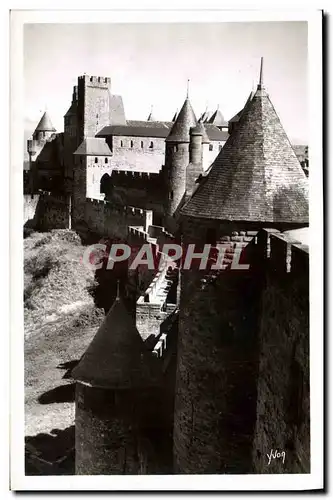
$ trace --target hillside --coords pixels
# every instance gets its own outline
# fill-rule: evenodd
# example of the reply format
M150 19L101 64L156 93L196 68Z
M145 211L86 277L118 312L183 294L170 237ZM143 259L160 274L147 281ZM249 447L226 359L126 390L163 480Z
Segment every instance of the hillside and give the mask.
M96 286L93 272L84 267L80 260L84 250L79 238L74 232L67 230L55 230L48 233L34 233L24 240L24 304L25 326L25 425L27 458L27 473L57 473L48 463L66 455L73 446L74 438L73 428L74 420L74 386L69 379L63 378L67 371L82 354L94 335L104 316L104 311L95 307L92 292Z

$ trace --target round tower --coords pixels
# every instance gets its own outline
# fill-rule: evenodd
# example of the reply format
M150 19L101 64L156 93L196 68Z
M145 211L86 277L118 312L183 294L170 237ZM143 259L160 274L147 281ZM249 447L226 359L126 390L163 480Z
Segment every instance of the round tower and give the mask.
M308 225L308 188L307 181L267 93L263 87L262 72L256 93L244 109L237 128L230 137L213 164L209 172L191 198L181 209L182 241L189 254L189 244L195 244L195 252L204 251L204 244L224 245L223 269L219 263L201 270L183 265L181 282L174 427L174 472L183 474L248 473L253 471L253 442L256 417L256 402L258 359L258 336L260 316L261 270L263 264L256 261L255 236L262 227L284 230Z
M76 474L82 475L105 474L145 474L149 472L157 472L159 460L155 453L156 447L150 434L160 420L156 412L159 407L156 400L158 381L152 355L146 348L119 294L100 328L78 364L72 372L72 376L76 381L75 432Z
M165 207L166 221L173 216L181 201L185 193L186 187L186 170L190 160L189 144L190 142L190 129L196 126L197 120L188 97L188 95L176 119L166 140L165 163L164 172L165 170L165 180L167 196L165 203Z
M189 159L189 163L186 170L186 194L190 195L196 185L196 181L203 172L203 144L209 144L209 139L203 123L201 119L200 119L197 125L190 129Z
M36 128L33 134L33 140L40 142L47 141L56 131L47 112L48 111L45 111Z

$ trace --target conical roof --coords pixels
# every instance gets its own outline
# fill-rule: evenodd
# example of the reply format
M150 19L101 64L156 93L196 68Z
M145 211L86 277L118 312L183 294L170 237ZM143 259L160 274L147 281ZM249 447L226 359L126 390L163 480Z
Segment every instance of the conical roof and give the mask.
M37 126L35 130L35 132L45 131L49 131L54 132L56 131L47 112L45 111Z
M190 129L190 134L193 135L202 135L202 143L210 144L210 141L206 131L205 127L202 120L200 119L196 126Z
M197 123L197 120L194 112L188 97L187 97L181 109L173 126L172 127L168 137L167 136L166 141L171 142L190 142L190 128L195 127Z
M283 223L308 223L308 182L267 93L264 89L261 81L253 98L248 100L241 115L237 128L231 135L215 160L208 174L182 210L182 215L223 220Z
M79 363L72 372L72 377L76 380L93 386L117 389L124 389L145 387L154 385L156 381L152 355L145 347L143 341L121 299L118 296Z
M227 125L228 125L221 112L218 106L217 108L213 114L208 121L208 123L214 124L215 126L220 127L227 127Z

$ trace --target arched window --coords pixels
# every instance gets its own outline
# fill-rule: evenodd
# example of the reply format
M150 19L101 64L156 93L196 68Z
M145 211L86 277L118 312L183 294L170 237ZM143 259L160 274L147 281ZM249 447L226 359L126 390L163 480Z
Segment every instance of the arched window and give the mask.
M99 163L98 162L98 158L96 156L95 158L95 164Z
M108 158L106 156L105 160L105 164L108 164Z
M213 151L213 144L209 144L209 151Z
M154 146L153 141L151 141L150 144L149 148L151 148L151 150Z

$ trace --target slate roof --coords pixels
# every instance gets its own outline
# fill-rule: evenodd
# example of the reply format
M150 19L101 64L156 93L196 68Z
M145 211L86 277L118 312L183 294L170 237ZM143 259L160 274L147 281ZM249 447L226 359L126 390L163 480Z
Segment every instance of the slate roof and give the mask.
M215 125L219 127L227 127L228 125L228 124L224 118L219 108L216 109L216 110L210 118L209 117L208 123L214 124Z
M105 138L109 136L149 137L156 138L167 138L170 132L170 128L173 126L173 122L152 122L132 120L127 120L127 125L111 125L103 127L96 135L97 138ZM221 131L219 128L212 124L205 123L204 126L210 141L226 141L228 137L227 131Z
M266 91L260 83L253 98L249 99L243 111L237 128L231 135L212 165L208 175L204 178L191 198L182 210L182 215L231 221L280 222L308 223L308 182Z
M102 156L111 156L112 154L108 145L103 138L94 138L86 137L82 142L74 153L75 154L79 155Z
M229 136L228 131L224 130L221 130L213 124L205 123L204 126L205 128L210 141L227 141L227 140Z
M47 112L45 111L38 124L35 130L35 132L40 131L50 131L55 132L56 130L53 125L49 116Z
M194 112L188 97L187 97L178 115L176 120L171 129L170 133L166 139L166 141L171 142L190 142L190 128L196 126L197 120Z
M76 115L77 111L77 103L73 102L75 103L72 103L70 107L64 116L69 116Z
M153 364L155 360L145 346L141 337L135 326L134 321L129 314L121 298L116 298L114 303L80 361L71 374L74 379L93 386L116 389L124 389L148 387L156 384L156 372Z

